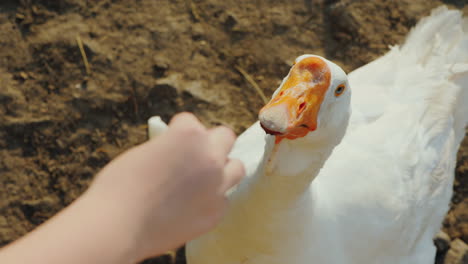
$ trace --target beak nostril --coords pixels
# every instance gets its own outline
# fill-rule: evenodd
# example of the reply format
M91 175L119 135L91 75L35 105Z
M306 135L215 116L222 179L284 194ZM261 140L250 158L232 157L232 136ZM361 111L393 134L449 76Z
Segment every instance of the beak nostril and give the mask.
M306 102L303 102L299 105L298 110L298 112L297 110L298 115L303 111L306 105Z

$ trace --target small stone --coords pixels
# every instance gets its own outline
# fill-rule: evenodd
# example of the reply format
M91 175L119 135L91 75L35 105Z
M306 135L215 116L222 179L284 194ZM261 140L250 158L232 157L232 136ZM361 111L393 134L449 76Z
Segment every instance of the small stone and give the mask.
M66 145L63 140L59 139L56 139L56 142L57 146L63 149L67 146Z
M444 252L448 250L450 246L450 242L451 242L450 238L445 232L441 231L439 231L435 237L434 239L434 243L437 248L438 251Z
M169 68L169 66L166 62L162 61L158 61L154 63L153 68L153 74L155 78L159 78L163 77L166 73L166 72Z
M28 74L24 72L20 72L20 74L18 75L20 75L22 79L27 80L29 76L28 75Z
M191 30L192 28L192 39L196 41L203 39L204 35L206 34L204 26L200 23L195 23L194 25L193 23Z
M444 260L444 264L468 264L468 245L466 245L463 241L459 239L456 239L451 243L450 248L447 253Z
M16 18L22 20L26 19L25 18L25 15L20 13L16 13Z
M231 30L235 27L234 26L238 24L238 20L237 19L234 15L230 14L229 14L224 22L224 25L227 30Z

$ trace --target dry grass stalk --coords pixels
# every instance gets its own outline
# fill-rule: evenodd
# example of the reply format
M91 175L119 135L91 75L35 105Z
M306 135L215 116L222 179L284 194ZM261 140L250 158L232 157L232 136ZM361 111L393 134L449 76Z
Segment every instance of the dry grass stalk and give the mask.
M80 37L81 36L77 36L76 38L78 46L80 50L81 55L85 66L86 74L89 76L91 73L91 71L87 56L85 51L83 43Z
M259 95L263 101L264 104L267 104L269 100L267 98L261 89L255 81L245 70L240 67L236 65L235 64L235 69L240 73L255 90Z

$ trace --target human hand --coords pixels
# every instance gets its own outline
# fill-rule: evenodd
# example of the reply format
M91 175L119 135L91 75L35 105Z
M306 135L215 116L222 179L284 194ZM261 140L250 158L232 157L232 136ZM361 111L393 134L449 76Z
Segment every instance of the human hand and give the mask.
M127 230L116 230L116 232L129 232L129 239L136 241L136 260L163 253L178 246L208 231L218 223L224 214L227 204L225 192L238 182L245 174L243 166L240 161L226 158L235 140L235 134L229 129L222 127L207 129L191 114L181 113L172 119L166 132L154 139L130 150L115 159L100 172L87 194L93 200L99 200L106 208L107 212Z

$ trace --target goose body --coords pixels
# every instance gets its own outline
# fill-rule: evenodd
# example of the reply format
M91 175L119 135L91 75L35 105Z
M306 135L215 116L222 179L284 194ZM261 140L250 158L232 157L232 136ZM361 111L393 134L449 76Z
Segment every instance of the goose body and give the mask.
M298 58L295 65L273 96L272 101L260 112L260 120L239 136L231 155L245 163L247 177L228 195L231 205L225 218L214 230L187 244L186 251L188 264L319 264L433 263L436 250L431 240L440 227L448 208L452 190L456 154L468 121L468 24L459 11L450 11L441 6L419 23L411 32L402 47L393 47L386 55L346 76L338 66L319 56L305 55ZM292 110L282 106L293 104L291 100L302 100L306 96L306 110L302 110L302 103Z

